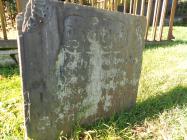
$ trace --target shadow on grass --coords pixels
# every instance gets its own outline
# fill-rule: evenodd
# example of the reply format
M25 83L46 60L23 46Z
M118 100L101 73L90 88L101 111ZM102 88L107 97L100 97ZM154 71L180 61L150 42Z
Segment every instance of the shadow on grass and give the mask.
M143 122L146 118L151 118L156 117L165 110L171 109L172 107L181 106L185 104L187 104L187 87L177 86L168 92L159 94L158 96L152 97L142 102L138 103L137 104L132 110L127 113L121 114L116 116L116 122L119 128L122 127L124 127L124 125L121 126L121 122L128 123L132 125Z
M0 67L0 75L4 77L10 77L14 75L19 75L19 68L16 64L15 66L4 66Z
M186 41L184 40L172 40L170 41L156 42L157 43L152 42L154 43L148 43L145 45L145 49L152 49L159 48L162 47L160 48L172 47L180 44L184 44L187 45L187 39Z
M101 129L101 130L106 127L103 124L103 123L110 126L111 125L115 124L115 127L119 130L125 130L123 129L129 126L133 126L132 127L136 124L140 124L142 123L147 119L157 118L160 113L164 112L164 110L168 110L174 107L178 106L182 106L185 104L187 104L187 87L177 86L168 92L159 94L158 96L152 97L142 102L135 104L137 105L130 110L129 111L125 111L117 115L116 115L108 120L103 120L94 124L94 126L92 126L92 128ZM90 128L89 126L88 129Z

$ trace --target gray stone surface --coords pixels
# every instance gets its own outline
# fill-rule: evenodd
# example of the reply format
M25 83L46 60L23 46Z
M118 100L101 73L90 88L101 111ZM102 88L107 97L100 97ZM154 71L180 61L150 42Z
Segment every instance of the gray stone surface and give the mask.
M135 16L120 13L101 10L89 7L70 4L64 4L60 2L50 2L43 7L43 17L36 14L27 13L25 17L22 32L19 32L19 38L18 42L19 46L21 68L23 87L25 114L25 123L28 137L33 139L42 140L52 140L57 138L62 130L64 135L72 133L75 123L86 124L90 124L101 118L106 118L116 113L130 108L135 105L141 68L142 58L142 53L144 45L144 33L146 21L145 17Z

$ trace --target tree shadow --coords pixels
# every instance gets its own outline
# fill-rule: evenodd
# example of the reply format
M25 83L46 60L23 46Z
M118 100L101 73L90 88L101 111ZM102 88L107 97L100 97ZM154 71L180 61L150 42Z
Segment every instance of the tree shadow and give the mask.
M19 75L19 69L18 65L15 65L11 66L1 66L0 69L0 76L6 77L10 77L14 75Z
M136 106L131 110L127 112L125 112L115 116L116 123L118 128L124 128L124 124L126 123L131 125L138 124L142 123L147 118L152 118L156 117L165 110L167 110L177 106L182 106L185 104L187 104L187 87L179 86L178 86L167 92L159 94L159 95L152 97L151 97L144 101L136 104ZM121 126L121 122L124 122L123 126L122 124Z
M115 124L115 127L119 130L125 130L123 129L129 126L133 126L136 124L140 124L144 122L145 120L149 118L149 119L158 117L158 115L166 110L170 109L177 106L182 106L186 104L187 104L187 87L179 86L178 86L167 92L161 93L159 95L152 97L151 97L146 100L142 102L138 102L132 109L128 111L126 110L121 113L117 114L113 116L108 119L102 120L98 122L95 123L91 128L101 129L104 127L103 124L110 125L108 126ZM87 127L85 127L89 129L90 127L91 126Z
M145 49L145 50L149 49L162 48L172 47L180 44L184 44L187 45L187 40L170 40L170 41L156 42L151 42L153 43L149 42L146 42Z

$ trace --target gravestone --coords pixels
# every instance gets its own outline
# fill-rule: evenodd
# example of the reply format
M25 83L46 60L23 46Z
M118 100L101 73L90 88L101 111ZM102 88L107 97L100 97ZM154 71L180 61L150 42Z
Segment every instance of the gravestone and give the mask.
M123 14L118 12L110 12L89 7L71 4L65 4L62 2L42 2L38 0L39 4L34 3L27 7L26 13L24 17L22 29L20 19L23 17L18 17L18 23L19 37L18 42L20 58L20 66L22 77L23 92L24 98L25 121L27 136L32 139L41 140L53 140L58 138L59 134L63 131L63 135L70 135L76 123L87 125L92 123L102 118L107 118L114 114L130 108L135 105L141 69L142 59L142 53L144 45L144 34L146 22L145 17L135 16L127 14Z

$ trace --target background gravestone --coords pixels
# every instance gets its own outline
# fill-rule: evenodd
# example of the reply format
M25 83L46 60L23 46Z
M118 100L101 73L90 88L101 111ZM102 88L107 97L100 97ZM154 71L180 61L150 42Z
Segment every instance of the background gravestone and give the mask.
M85 124L89 124L101 118L106 118L115 113L120 112L133 106L136 100L139 79L141 70L142 54L144 43L144 33L146 22L145 17L135 16L120 13L101 10L89 7L70 4L64 4L61 2L49 2L33 9L29 7L25 16L21 32L19 28L19 38L18 42L19 46L20 58L25 110L25 123L28 137L41 140L41 139L50 140L56 139L62 130L64 135L71 134L73 127L75 123Z

